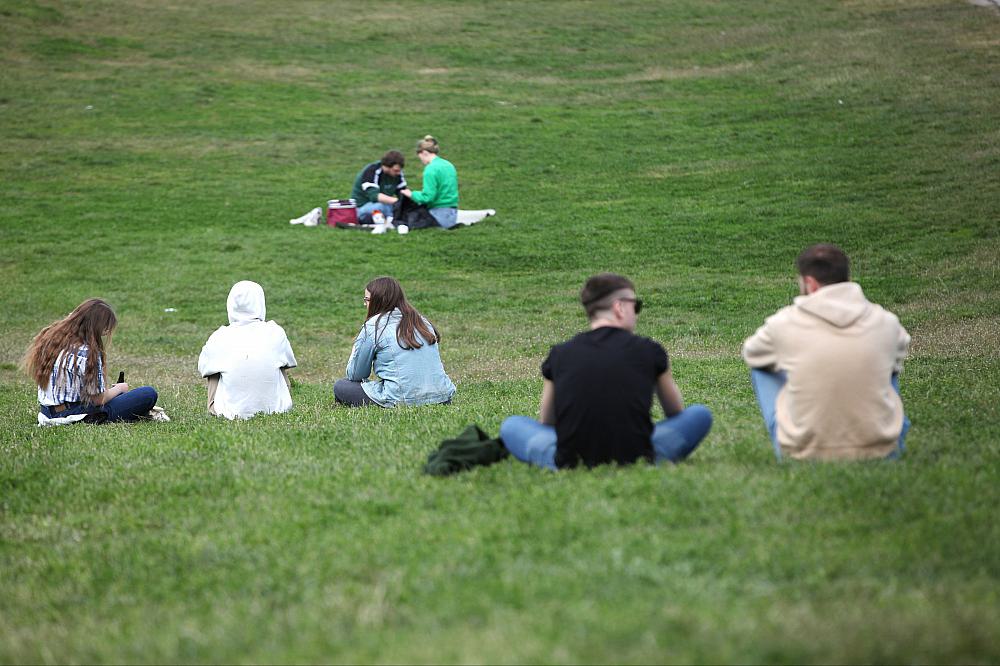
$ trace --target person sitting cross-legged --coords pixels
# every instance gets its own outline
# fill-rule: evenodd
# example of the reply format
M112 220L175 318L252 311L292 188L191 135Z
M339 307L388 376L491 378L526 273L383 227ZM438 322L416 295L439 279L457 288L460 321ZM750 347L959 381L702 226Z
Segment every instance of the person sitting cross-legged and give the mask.
M358 221L361 224L373 224L373 213L379 210L387 220L393 216L393 207L403 190L409 190L403 171L405 159L400 151L390 150L385 153L380 161L369 163L357 174L353 184L351 198L356 200Z
M643 302L636 297L633 283L623 276L607 273L588 278L580 295L590 323L590 329L553 348L541 366L543 381L539 422L526 416L509 416L501 425L500 436L508 450L518 459L548 469L571 468L582 464L591 467L607 463L628 464L641 460L678 462L690 456L707 434L712 424L712 413L703 404L685 407L671 372L667 353L658 342L633 334ZM667 417L654 425L649 417L654 391Z
M751 381L778 460L785 456L795 459L832 460L897 457L902 451L909 424L899 393L898 376L911 339L895 315L867 300L859 284L849 281L849 262L844 250L832 244L818 244L805 249L797 259L800 295L770 318L742 345L742 356L751 369Z
M336 381L333 388L336 403L352 407L376 405L387 408L399 405L425 405L450 403L456 391L455 385L446 373L440 355L441 335L437 328L409 303L398 280L387 275L373 279L366 285L364 293L365 320L355 340L346 368L346 376Z
M207 379L208 397L207 408L209 413L231 419L247 419L259 414L282 413L292 410L293 404L287 370L298 365L284 329L275 322L266 320L266 307L264 291L258 283L244 280L233 285L227 298L228 326L222 326L211 335L201 351L198 364L200 374Z
M118 319L112 307L103 299L89 298L76 307L69 315L43 328L34 338L23 360L24 368L37 384L39 409L38 425L53 425L83 420L94 423L132 422L147 419L167 421L162 409L156 406L158 394L152 386L133 388L123 381L109 386L105 376L106 359L105 340L117 329Z
M432 135L427 135L417 143L417 155L424 166L422 190L412 191L408 188L401 188L399 192L417 204L426 206L430 214L441 228L450 229L459 224L458 219L459 187L456 168L451 162L440 156L440 145Z

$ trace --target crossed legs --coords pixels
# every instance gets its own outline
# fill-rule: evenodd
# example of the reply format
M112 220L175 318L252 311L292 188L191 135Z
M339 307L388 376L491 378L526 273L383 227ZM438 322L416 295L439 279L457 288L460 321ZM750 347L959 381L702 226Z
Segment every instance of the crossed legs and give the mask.
M691 455L710 430L712 422L711 412L705 405L694 404L675 415L655 424L651 439L657 462L680 462ZM541 467L555 470L555 457L557 436L554 426L546 425L526 416L511 416L504 420L500 429L500 436L504 444L514 457L522 461Z

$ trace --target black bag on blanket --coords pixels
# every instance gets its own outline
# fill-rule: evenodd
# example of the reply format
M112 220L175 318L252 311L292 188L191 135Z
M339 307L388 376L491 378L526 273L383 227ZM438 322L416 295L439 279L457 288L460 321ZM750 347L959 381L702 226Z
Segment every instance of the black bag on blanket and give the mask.
M400 196L394 205L393 212L393 224L396 226L404 225L408 226L411 231L414 230L439 226L436 220L430 213L428 208L424 205L415 203L409 198L404 196Z

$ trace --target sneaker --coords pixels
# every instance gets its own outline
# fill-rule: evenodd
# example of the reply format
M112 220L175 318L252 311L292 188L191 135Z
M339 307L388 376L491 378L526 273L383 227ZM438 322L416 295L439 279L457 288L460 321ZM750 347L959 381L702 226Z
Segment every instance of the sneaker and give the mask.
M372 229L371 234L385 234L387 230L387 226L384 222L380 224L376 224L372 225Z
M161 422L168 422L171 420L162 407L158 406L154 406L150 411L148 415L151 420Z

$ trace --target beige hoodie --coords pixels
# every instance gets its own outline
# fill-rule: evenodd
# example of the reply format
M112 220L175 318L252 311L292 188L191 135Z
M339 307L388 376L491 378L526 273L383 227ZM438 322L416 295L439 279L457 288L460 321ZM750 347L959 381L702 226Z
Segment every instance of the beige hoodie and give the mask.
M885 457L893 451L902 428L903 410L901 399L891 386L891 375L900 371L911 339L895 315L868 301L857 283L846 282L824 286L812 294L795 298L794 304L779 311L743 343L742 356L750 367L786 371L788 380L778 394L776 404L777 438L784 454L795 459L853 459Z

